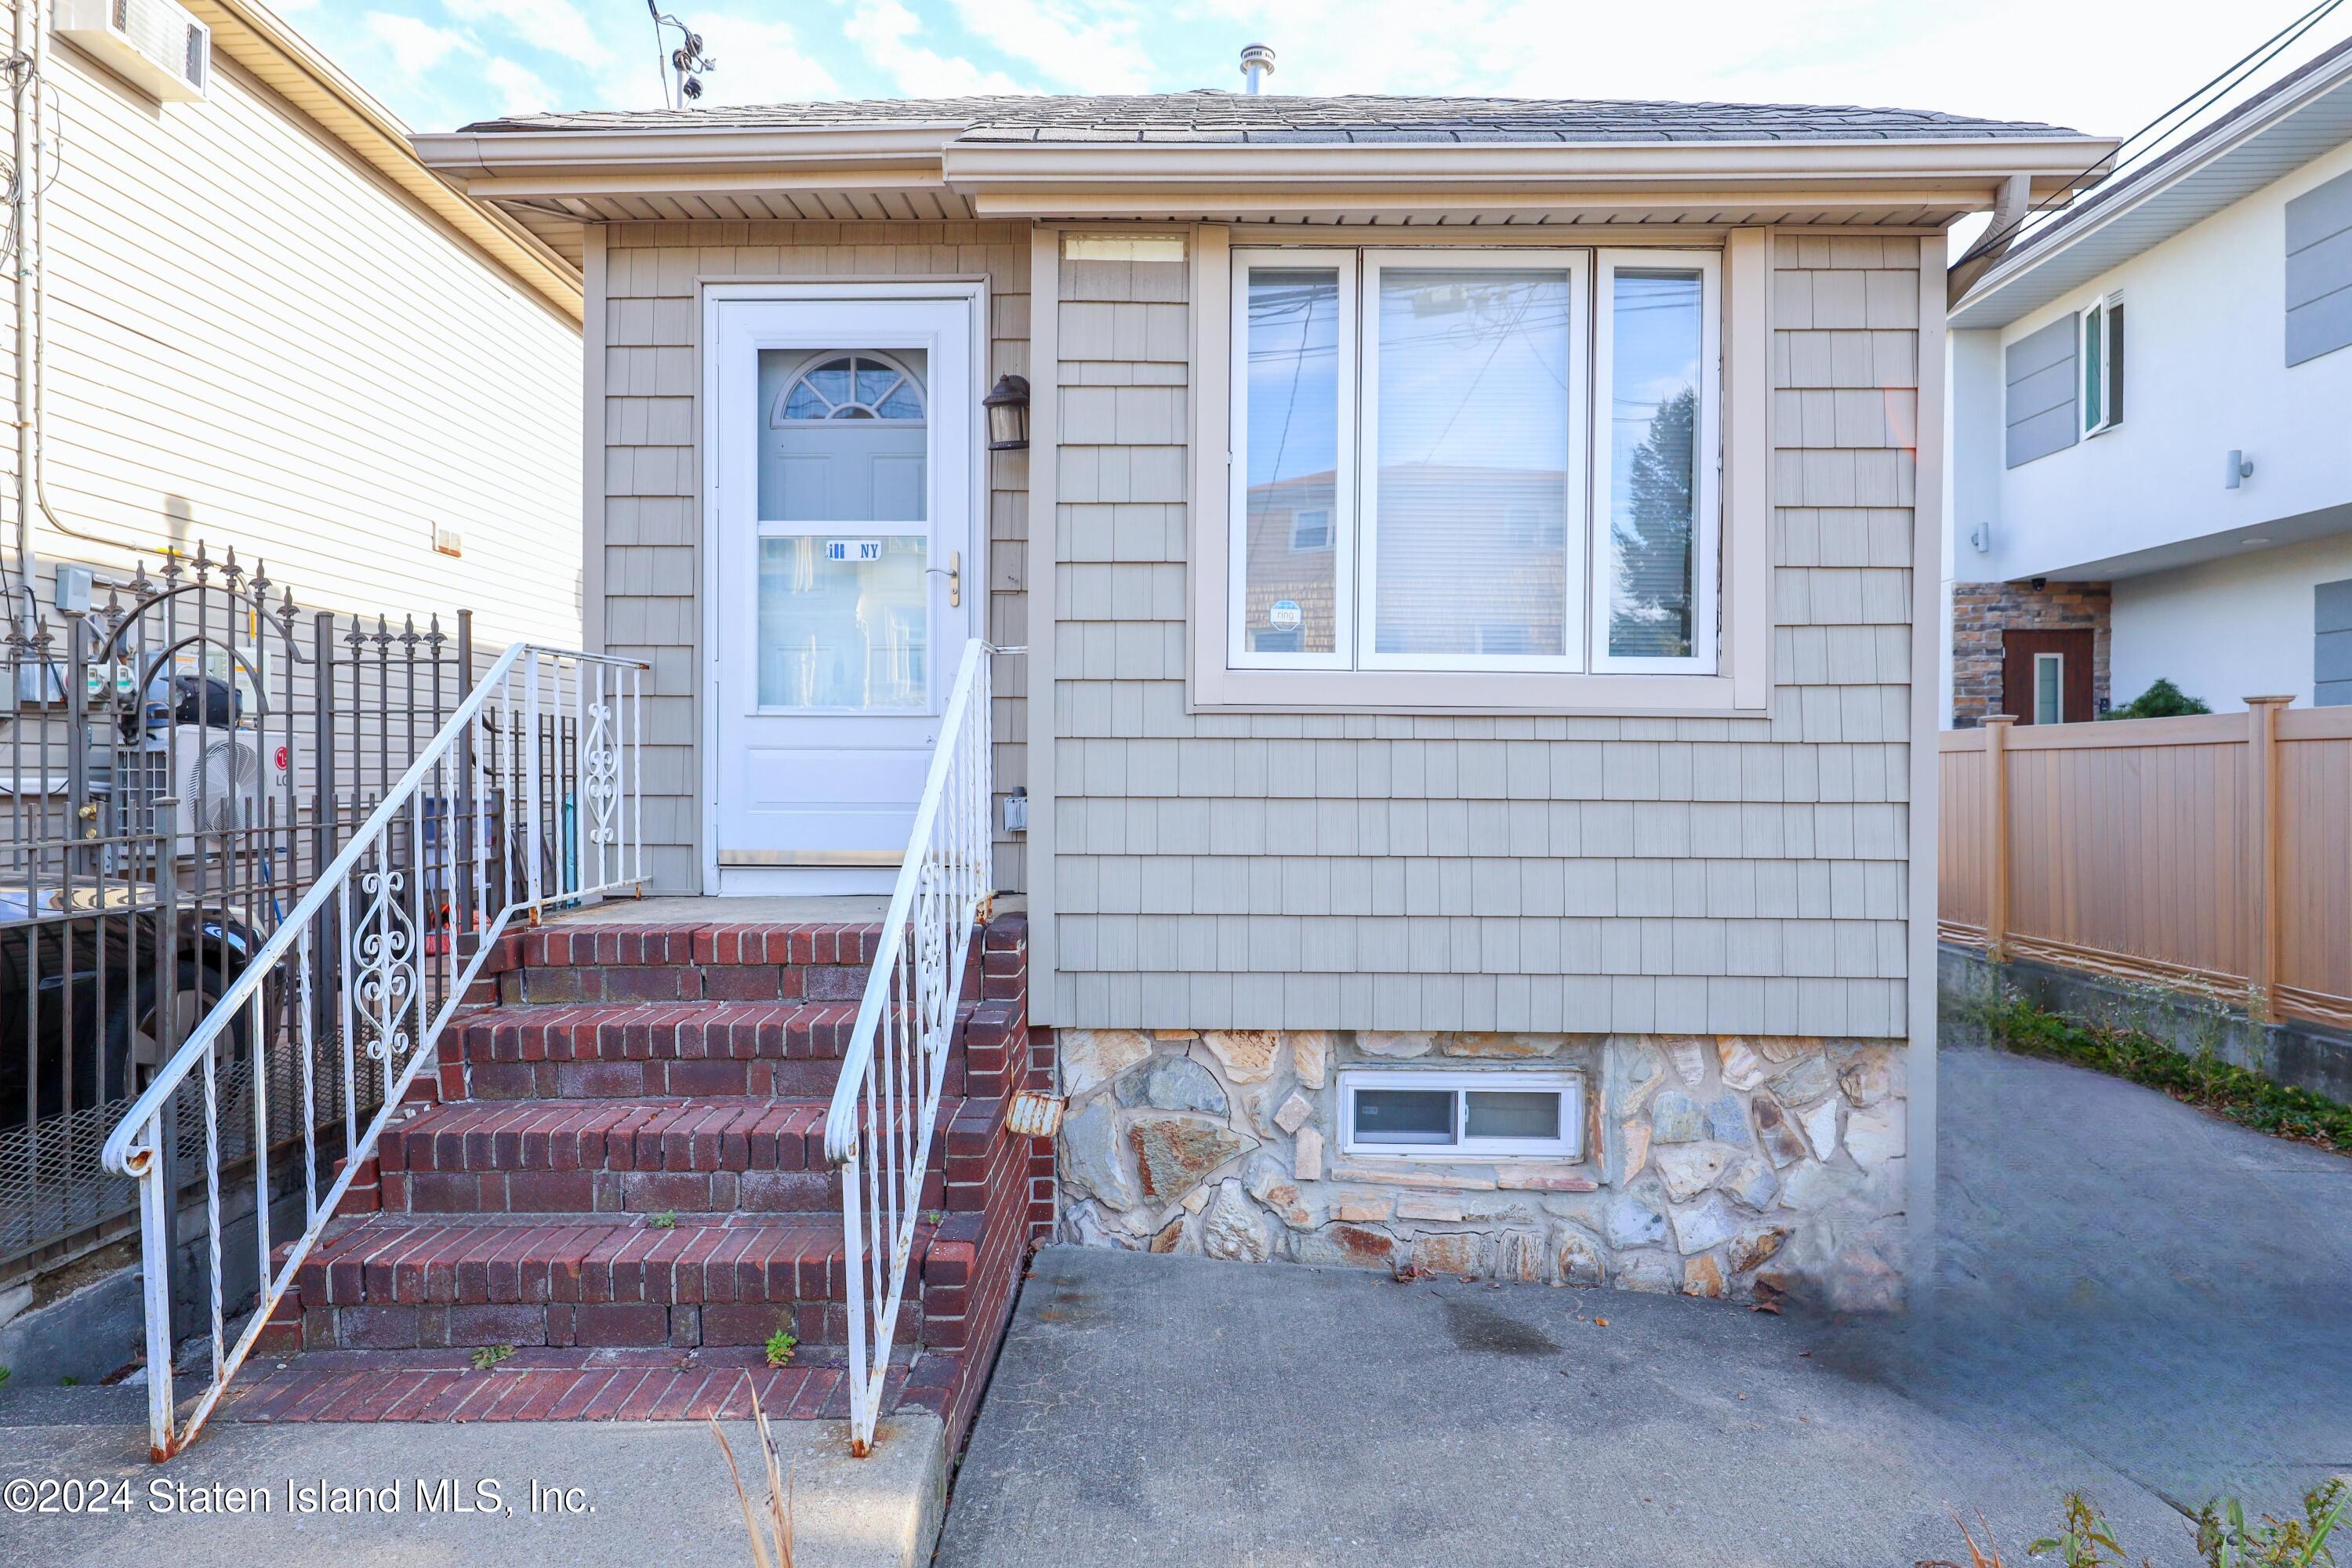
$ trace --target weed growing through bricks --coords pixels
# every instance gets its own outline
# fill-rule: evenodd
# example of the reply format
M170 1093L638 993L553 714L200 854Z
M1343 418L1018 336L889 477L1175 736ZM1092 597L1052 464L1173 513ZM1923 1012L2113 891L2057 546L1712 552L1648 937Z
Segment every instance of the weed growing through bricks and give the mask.
M475 1370L484 1372L490 1371L514 1355L514 1346L509 1343L478 1346L471 1352L470 1362Z
M772 1368L782 1368L788 1365L796 1349L797 1339L788 1327L780 1325L765 1342L766 1363Z
M658 1230L672 1230L677 1226L677 1216L675 1211L663 1211L648 1216L647 1223L650 1227Z

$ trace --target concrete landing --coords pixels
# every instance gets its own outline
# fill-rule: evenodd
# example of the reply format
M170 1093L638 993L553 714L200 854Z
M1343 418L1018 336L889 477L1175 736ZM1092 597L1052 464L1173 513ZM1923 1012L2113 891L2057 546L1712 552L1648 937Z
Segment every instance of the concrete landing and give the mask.
M1967 1560L1947 1509L1990 1521L2006 1561L2059 1524L2062 1496L2080 1489L2105 1510L2133 1563L2195 1561L2185 1510L2232 1491L2254 1512L2292 1512L2302 1491L2352 1465L2352 1337L2343 1287L2352 1276L2352 1160L2256 1134L2132 1085L2064 1067L1972 1049L1941 1057L1940 1275L1915 1314L1897 1320L1834 1321L1632 1292L1391 1281L1383 1275L1055 1247L1038 1255L967 1451L938 1560L942 1568L1150 1568L1156 1564L1678 1568L1696 1563L1825 1565Z
M189 1452L161 1468L146 1462L138 1394L129 1390L20 1390L0 1400L0 1478L50 1477L130 1483L131 1510L70 1517L0 1512L0 1562L107 1568L127 1562L169 1562L180 1568L248 1568L255 1563L495 1563L504 1568L640 1568L647 1564L747 1563L751 1561L737 1497L717 1443L702 1423L456 1425L430 1428L327 1424L293 1426L223 1424L207 1431ZM842 1423L776 1423L780 1452L793 1475L798 1568L917 1568L929 1562L946 1486L941 1424L921 1412L885 1421L874 1456L849 1458ZM304 1515L289 1512L288 1483L299 1487L394 1487L401 1511ZM189 1512L226 1487L264 1488L272 1497L268 1513ZM748 1422L724 1424L749 1489L756 1489L757 1436ZM475 1511L422 1509L446 1481ZM564 1495L534 1513L532 1485ZM158 1482L175 1504L169 1512L159 1506Z

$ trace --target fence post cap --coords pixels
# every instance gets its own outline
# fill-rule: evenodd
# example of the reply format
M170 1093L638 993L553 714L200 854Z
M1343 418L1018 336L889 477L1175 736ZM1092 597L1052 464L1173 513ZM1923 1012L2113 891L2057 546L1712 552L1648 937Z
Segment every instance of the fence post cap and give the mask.
M2017 716L2002 713L1985 715L1980 721L1981 724L1986 727L2013 725L2017 721Z
M2293 695L2263 695L2243 697L2242 700L2250 708L2271 705L2291 705L2295 699Z

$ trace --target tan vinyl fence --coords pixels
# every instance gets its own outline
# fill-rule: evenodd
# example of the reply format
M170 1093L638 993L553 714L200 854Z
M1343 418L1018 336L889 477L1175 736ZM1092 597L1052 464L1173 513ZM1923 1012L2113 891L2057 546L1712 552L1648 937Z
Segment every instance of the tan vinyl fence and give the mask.
M1939 931L1944 939L2016 957L2209 992L2242 1004L2261 1022L2293 1017L2352 1027L2352 708L2290 709L2284 698L2251 699L2248 713L2018 728L2006 719L1940 735Z

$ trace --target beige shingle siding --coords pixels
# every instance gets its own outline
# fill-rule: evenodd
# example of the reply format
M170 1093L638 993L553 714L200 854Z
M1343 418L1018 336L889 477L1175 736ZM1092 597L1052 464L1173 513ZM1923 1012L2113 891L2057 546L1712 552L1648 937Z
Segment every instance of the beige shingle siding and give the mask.
M1906 1031L1911 567L1919 281L1914 239L1782 235L1775 260L1772 705L1769 719L1713 720L1186 714L1183 692L1187 270L1178 264L1065 262L1060 309L1062 426L1056 515L1056 1024L1079 1026L1747 1032L1899 1037Z
M616 225L607 230L604 434L605 647L650 661L646 717L646 830L658 889L681 891L700 886L698 648L701 520L696 450L699 433L699 279L982 277L988 279L991 344L986 376L1029 372L1028 230L1026 224L959 222L880 224L703 222ZM1018 646L1025 637L1026 455L993 454L984 519L990 543L986 635L998 646ZM1024 784L1025 670L1024 659L1004 657L995 663L996 787L1005 794ZM1024 887L1019 845L999 836L998 884L1006 892Z

